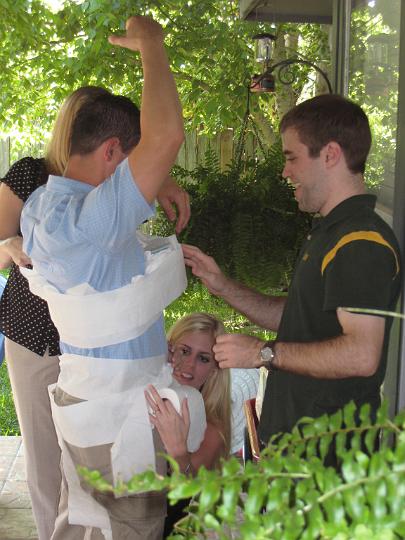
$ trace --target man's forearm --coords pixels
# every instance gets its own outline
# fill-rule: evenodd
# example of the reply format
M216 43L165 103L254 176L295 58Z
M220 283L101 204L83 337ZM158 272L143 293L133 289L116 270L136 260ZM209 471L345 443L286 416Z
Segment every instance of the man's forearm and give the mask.
M369 376L373 374L373 366L376 362L370 362L374 351L369 351L350 337L345 335L319 342L305 343L295 343L277 342L275 346L275 367L285 371L289 371L297 374L316 378L335 379Z
M219 295L232 307L244 315L251 321L261 327L272 331L277 332L279 327L280 322L286 301L286 297L280 296L271 296L263 294L228 278L225 286Z
M263 328L274 331L278 330L279 325L286 301L286 297L268 296L256 291L237 282L225 276L213 258L203 252L195 246L186 244L182 244L182 246L185 262L191 269L194 275L201 279L202 283L207 287L211 294L222 297L227 303L235 309L243 314L253 322Z

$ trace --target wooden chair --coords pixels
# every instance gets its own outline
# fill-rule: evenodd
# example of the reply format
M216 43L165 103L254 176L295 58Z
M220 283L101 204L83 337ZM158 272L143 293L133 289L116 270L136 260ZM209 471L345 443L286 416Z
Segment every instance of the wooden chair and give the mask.
M246 428L244 446L243 459L245 463L250 460L255 462L259 460L260 456L260 447L257 433L258 419L255 406L256 402L256 398L253 398L244 402L244 411L246 418Z

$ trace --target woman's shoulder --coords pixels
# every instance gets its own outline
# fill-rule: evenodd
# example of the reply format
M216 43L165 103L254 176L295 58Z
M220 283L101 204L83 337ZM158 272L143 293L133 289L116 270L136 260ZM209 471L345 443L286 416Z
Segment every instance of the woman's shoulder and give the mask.
M32 192L41 185L46 182L47 178L46 167L44 158L36 158L28 156L20 159L14 163L1 181L9 186L16 195L25 201Z
M44 158L36 158L29 156L27 156L20 159L13 163L8 171L4 177L2 181L5 181L13 179L21 180L22 177L28 180L32 178L37 179L44 173L46 167Z
M221 446L225 445L224 444L223 430L222 426L217 423L207 419L207 425L204 437L204 440L207 441L209 440L212 445Z

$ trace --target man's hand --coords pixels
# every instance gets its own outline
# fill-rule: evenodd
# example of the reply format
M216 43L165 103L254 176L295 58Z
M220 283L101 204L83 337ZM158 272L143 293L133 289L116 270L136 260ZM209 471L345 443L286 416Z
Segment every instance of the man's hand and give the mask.
M229 280L222 272L213 258L205 254L197 247L185 244L182 244L183 253L186 265L190 267L194 275L200 278L202 282L212 294L220 296L224 293L227 284Z
M215 359L218 363L220 368L255 368L260 367L261 363L260 356L260 349L264 346L264 342L260 339L252 336L241 334L225 334L217 336L213 351L215 355Z
M146 44L150 44L154 42L163 44L164 37L162 28L159 23L148 17L142 16L131 16L126 23L126 34L122 36L110 36L108 39L111 44L120 46L135 51L141 51Z
M174 222L176 219L176 212L173 207L173 203L177 209L177 220L175 230L178 235L186 226L190 218L191 211L190 210L190 201L188 193L183 189L169 176L162 186L158 194L157 199L160 205L164 211L169 221Z

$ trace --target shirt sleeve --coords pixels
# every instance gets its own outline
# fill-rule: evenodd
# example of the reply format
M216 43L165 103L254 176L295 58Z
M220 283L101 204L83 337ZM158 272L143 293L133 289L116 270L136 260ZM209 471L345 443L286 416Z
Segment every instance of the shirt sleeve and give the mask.
M111 251L120 250L141 224L154 214L154 205L150 205L144 198L133 179L127 158L117 169L111 177L94 189L84 198L77 221L77 226L91 243Z
M39 186L40 166L40 160L29 157L26 157L14 163L1 181L2 182L9 186L15 195L25 202L33 191Z
M371 232L370 237L373 239L363 239L353 240L345 244L338 245L330 253L326 266L323 270L324 284L324 310L335 310L339 307L349 307L387 310L392 308L394 282L400 271L399 264L399 257L394 246L382 237L379 233Z

